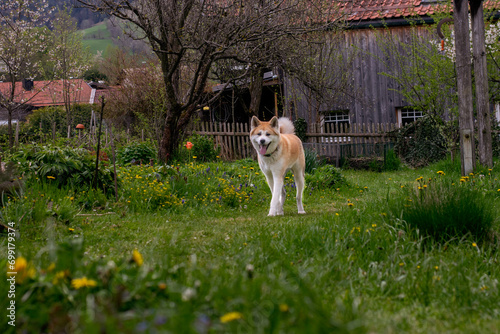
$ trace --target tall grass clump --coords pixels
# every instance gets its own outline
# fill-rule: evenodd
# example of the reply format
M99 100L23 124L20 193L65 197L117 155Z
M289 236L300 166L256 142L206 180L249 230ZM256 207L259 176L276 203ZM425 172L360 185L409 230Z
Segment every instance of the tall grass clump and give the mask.
M447 242L453 239L458 239L469 237L479 241L484 240L488 236L495 221L495 217L493 204L483 192L471 186L463 178L460 183L443 180L433 180L425 181L420 177L413 186L403 187L400 194L389 200L390 210L396 219L400 219L407 224L407 228L412 235L418 235L424 237L429 237L438 242Z
M394 150L390 149L391 150L388 150L385 156L384 165L383 169L386 171L398 171L401 165L401 161L397 156Z
M347 184L346 180L339 169L332 165L324 165L314 170L312 174L306 174L306 178L305 178L307 186L310 186L316 188L326 189L336 187Z
M304 149L305 161L305 172L310 174L315 173L313 172L324 164L322 160L314 150L308 149Z

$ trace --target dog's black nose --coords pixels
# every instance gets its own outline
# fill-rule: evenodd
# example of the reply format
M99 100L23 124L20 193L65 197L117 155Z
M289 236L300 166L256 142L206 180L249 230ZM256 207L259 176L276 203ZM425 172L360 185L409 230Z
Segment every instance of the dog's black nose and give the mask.
M266 143L265 142L265 139L261 139L260 142L262 144Z

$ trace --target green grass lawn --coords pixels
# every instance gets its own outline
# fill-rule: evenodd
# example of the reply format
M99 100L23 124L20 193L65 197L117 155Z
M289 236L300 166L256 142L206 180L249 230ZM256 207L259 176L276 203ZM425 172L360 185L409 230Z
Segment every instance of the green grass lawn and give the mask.
M83 38L82 43L84 47L88 47L92 54L97 54L99 50L103 54L109 46L114 44L111 38L111 35L104 21L101 23L87 29L80 30Z
M119 202L105 200L82 189L58 190L51 186L27 189L22 198L3 205L2 222L16 221L20 235L15 242L17 254L28 261L16 290L18 330L56 332L64 327L78 333L217 333L221 332L286 333L498 333L500 327L499 262L498 219L486 241L467 235L444 242L433 241L411 232L401 218L392 212L388 200L398 196L402 190L418 186L422 176L426 187L441 178L455 185L479 188L492 203L496 217L499 213L500 169L495 168L462 181L455 164L445 162L422 169L380 173L348 170L341 171L348 184L321 187L309 184L304 193L305 216L297 214L292 180L288 178L288 196L283 217L267 217L271 194L256 163L248 161L233 163L189 164L170 167L166 172L152 167L123 168L120 172L122 182ZM1 258L7 258L7 236L4 232L0 238ZM6 285L0 285L1 303L8 303ZM3 317L0 329L14 332ZM82 204L90 198L97 198L90 207ZM166 200L169 192L177 195Z

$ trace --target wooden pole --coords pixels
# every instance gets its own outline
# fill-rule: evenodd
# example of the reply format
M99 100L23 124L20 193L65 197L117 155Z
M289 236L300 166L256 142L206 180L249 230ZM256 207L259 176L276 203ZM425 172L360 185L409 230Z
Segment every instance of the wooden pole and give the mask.
M112 151L113 164L114 172L114 180L115 196L115 200L118 201L118 189L117 182L116 163L116 157L113 133L111 127L109 127L110 138Z
M102 124L104 109L105 104L104 97L103 95L101 98L101 113L100 117L99 126L97 137L97 144L96 159L96 163L93 181L93 189L97 189L98 168L99 161L100 147L101 132L102 128Z
M19 144L19 131L20 131L19 127L19 123L20 123L18 119L16 123L15 138L15 146L17 147Z
M470 0L470 6L472 26L473 59L476 90L476 99L478 131L478 147L479 161L483 166L493 167L493 162L492 145L491 124L488 86L487 65L485 43L485 33L484 16L482 0Z
M454 26L455 36L456 58L457 85L458 95L460 138L461 164L462 175L467 175L473 171L475 166L474 123L473 116L472 82L471 73L471 63L470 44L468 14L468 0L454 0Z

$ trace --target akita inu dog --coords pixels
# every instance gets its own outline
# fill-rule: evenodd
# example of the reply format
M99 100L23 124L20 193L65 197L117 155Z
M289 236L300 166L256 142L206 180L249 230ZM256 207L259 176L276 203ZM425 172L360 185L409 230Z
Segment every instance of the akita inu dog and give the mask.
M295 131L293 123L287 118L280 118L274 117L268 122L263 122L254 116L251 121L250 139L253 146L257 152L259 165L265 176L272 193L272 197L268 216L283 215L283 207L286 197L286 193L284 187L284 178L288 170L293 170L296 187L296 197L298 213L302 214L305 213L302 202L303 191L305 184L305 159L304 152L301 140L294 133Z

